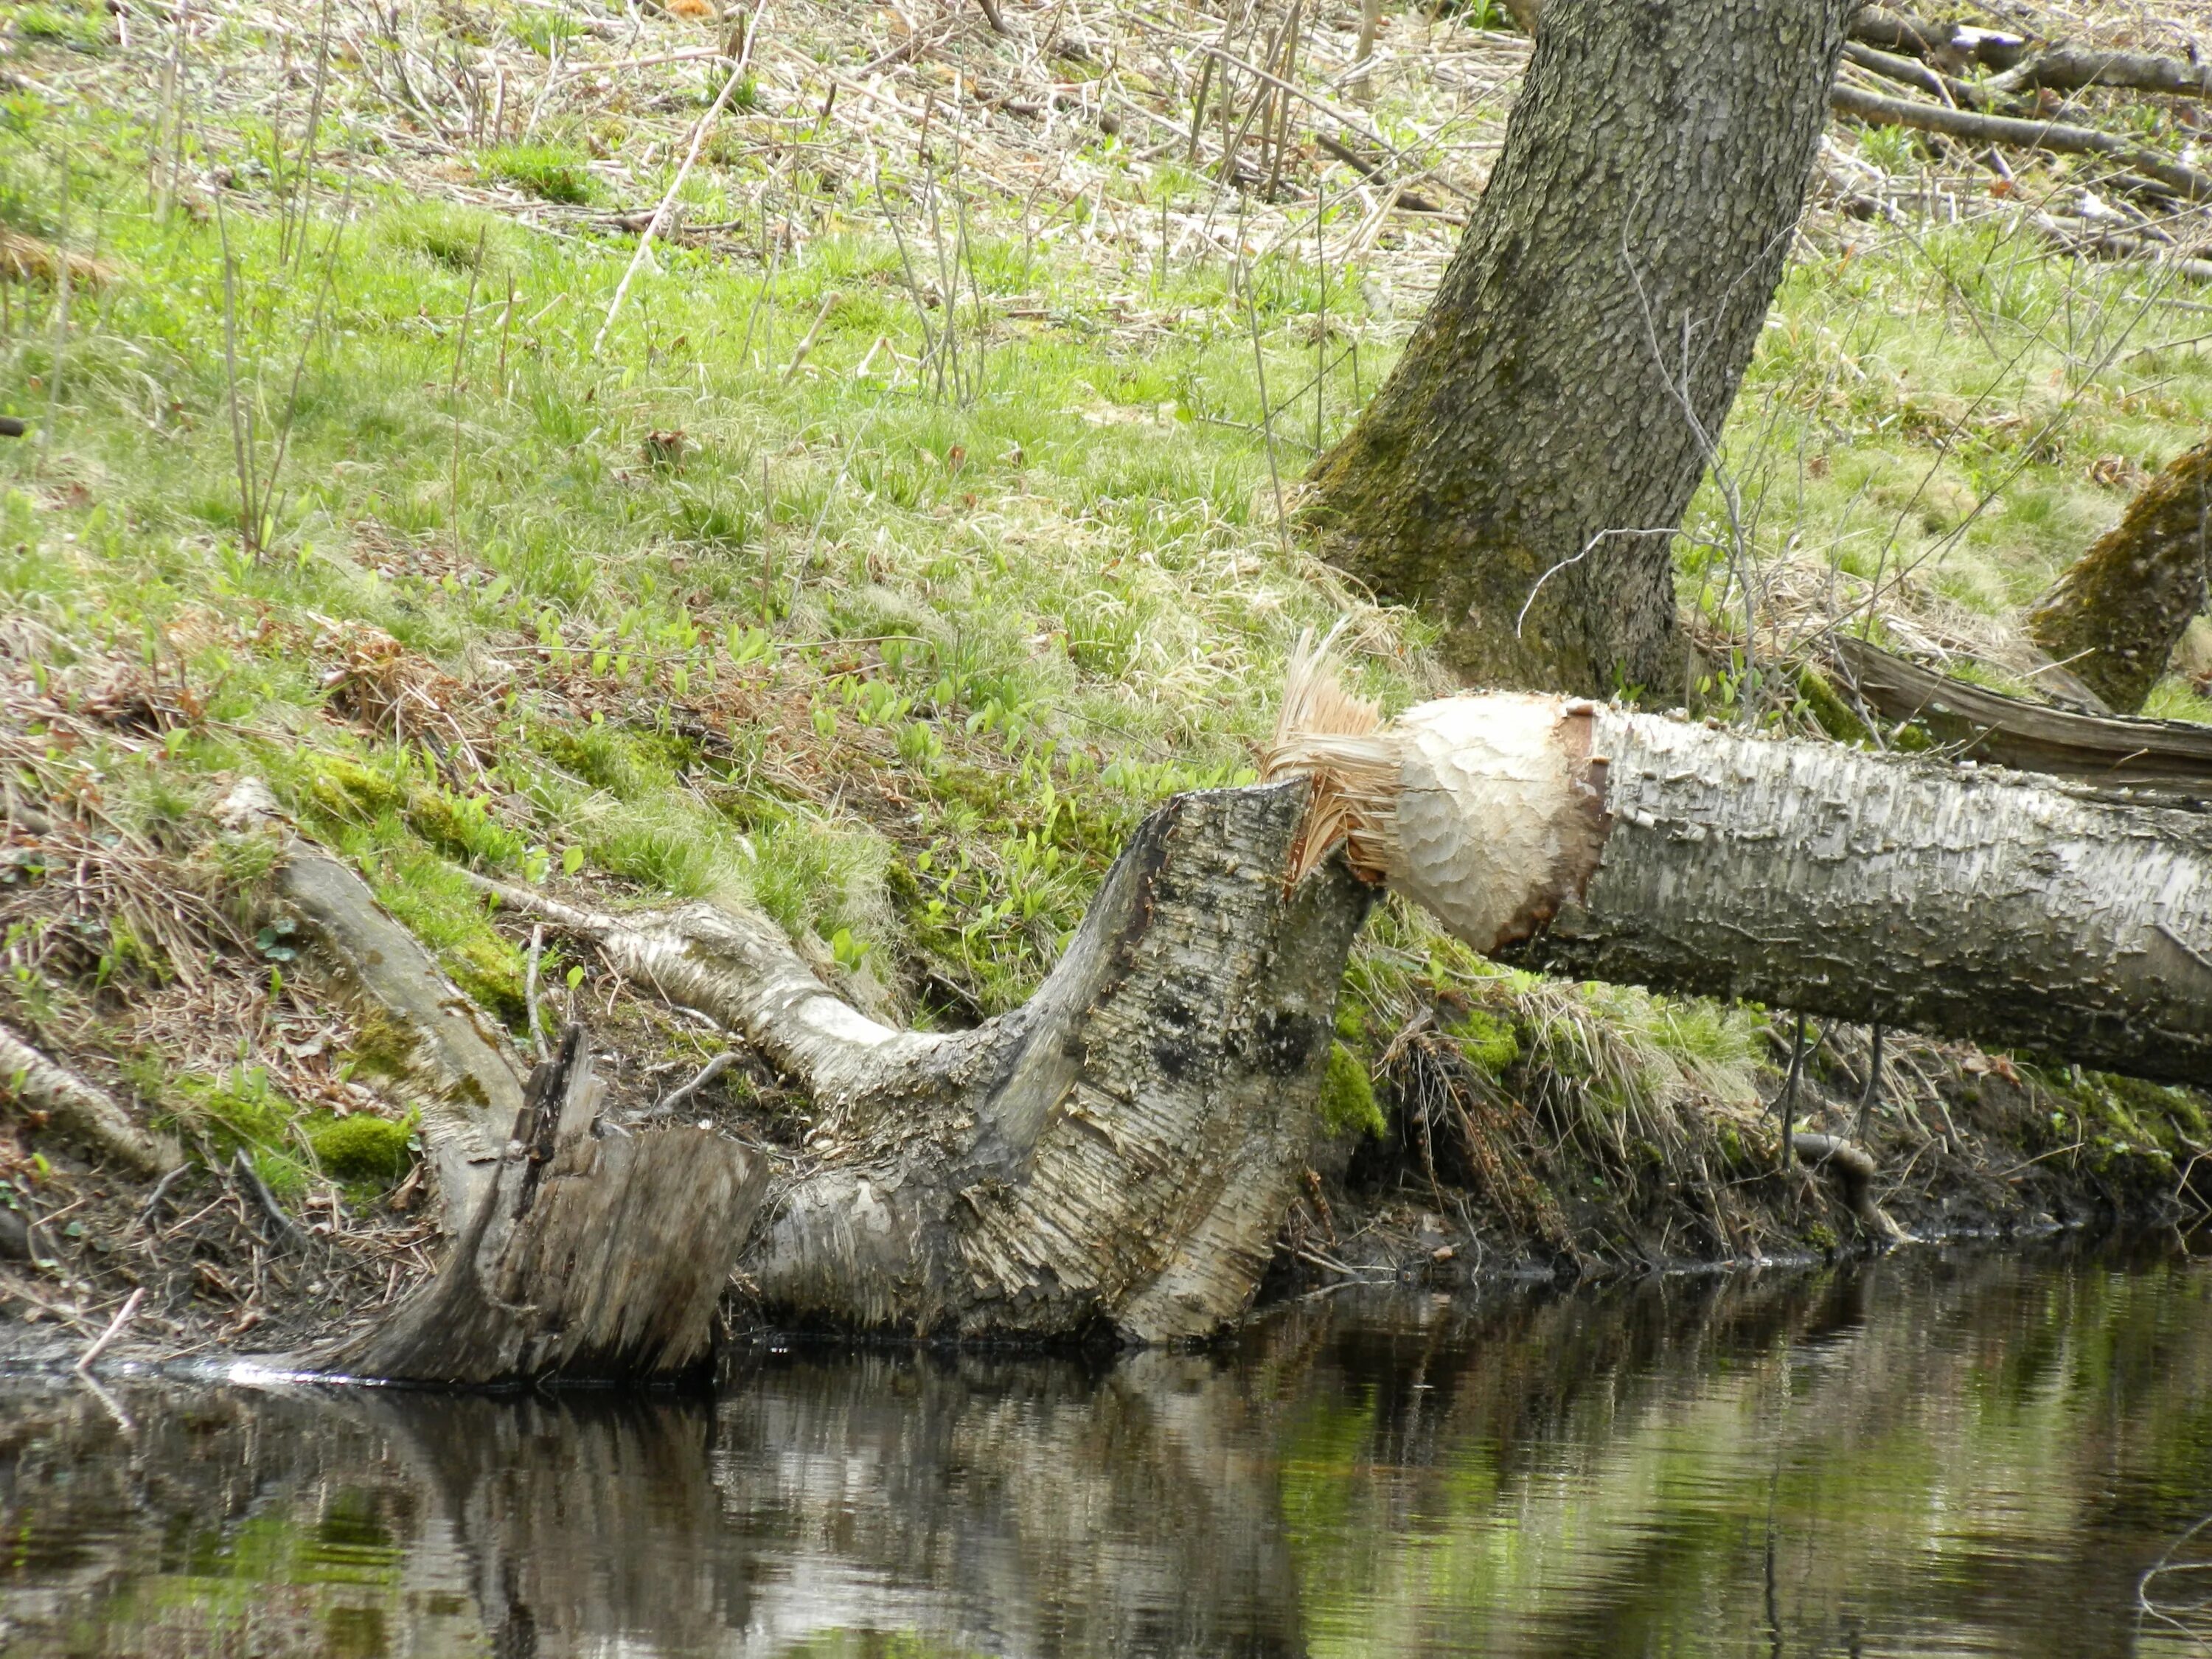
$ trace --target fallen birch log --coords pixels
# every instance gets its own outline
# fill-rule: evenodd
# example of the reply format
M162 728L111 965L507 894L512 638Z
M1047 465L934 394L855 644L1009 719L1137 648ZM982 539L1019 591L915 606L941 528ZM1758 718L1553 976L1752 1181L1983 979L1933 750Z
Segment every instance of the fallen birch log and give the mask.
M2085 799L2019 777L1869 754L1832 744L1771 740L1579 700L1525 695L1471 696L1421 704L1384 726L1371 707L1343 696L1312 657L1298 663L1267 774L1313 778L1315 809L1297 868L1308 868L1340 842L1356 871L1413 897L1474 950L1550 972L1771 1004L2012 1048L2152 1079L2201 1082L2212 1069L2212 821L2191 812Z

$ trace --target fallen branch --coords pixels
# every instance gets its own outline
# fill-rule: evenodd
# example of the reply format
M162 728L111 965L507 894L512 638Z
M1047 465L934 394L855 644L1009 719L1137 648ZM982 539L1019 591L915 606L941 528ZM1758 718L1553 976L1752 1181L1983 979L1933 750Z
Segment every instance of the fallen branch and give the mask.
M1909 86L1958 107L1979 108L1987 101L1983 89L1974 84L1942 74L1919 58L1890 53L1855 40L1845 42L1844 60L1871 73Z
M108 1325L88 1346L76 1363L74 1369L81 1375L87 1373L100 1357L125 1328L141 1304L146 1294L144 1287L141 1286L132 1291L121 1309Z
M1388 186L1390 182L1383 168L1362 155L1351 146L1327 133L1316 133L1316 143L1327 153L1342 161L1370 181ZM1434 202L1410 190L1400 188L1395 195L1395 206L1409 211L1443 216L1459 225L1466 222L1464 216L1454 215Z
M1946 676L1847 634L1833 641L1840 674L1864 700L1890 720L1920 720L1940 742L1957 744L1961 757L2110 787L2158 792L2191 799L2212 799L2212 728L2190 722L2151 720L2082 714L2025 701Z
M1877 5L1866 5L1858 9L1849 28L1853 40L1894 52L1902 52L1958 69L1972 63L2002 70L2015 66L2027 50L2027 41L2021 36L1948 21L1930 21Z
M2056 247L2078 256L2154 263L2197 283L2212 281L2212 260L2177 253L2170 244L2147 234L2082 218L2039 212L2029 218L2033 228Z
M618 285L590 350L595 358L624 300L631 282L647 257L651 245L665 218L724 106L747 72L741 62L734 66L712 106L700 118L683 161L652 218L641 234L637 248Z
M2066 92L2110 88L2212 99L2212 64L2193 63L2186 59L2150 54L2062 47L2045 51L1991 78L1986 84L1989 90L2001 94L2040 89Z
M1838 83L1830 92L1831 108L1873 125L1903 126L1972 142L2068 154L2094 155L2120 161L2187 200L2212 200L2212 176L2119 137L2095 130L2037 120L1997 116L1870 94Z
M165 1174L182 1166L182 1153L173 1139L136 1127L122 1107L106 1092L47 1057L4 1028L0 1028L0 1079L20 1106L47 1115L55 1127L91 1149L149 1176Z

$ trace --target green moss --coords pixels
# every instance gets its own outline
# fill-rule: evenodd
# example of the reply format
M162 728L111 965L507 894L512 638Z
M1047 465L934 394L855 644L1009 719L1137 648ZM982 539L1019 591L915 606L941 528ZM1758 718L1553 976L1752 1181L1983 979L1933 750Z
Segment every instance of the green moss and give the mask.
M394 1181L404 1174L411 1158L412 1126L360 1113L345 1117L311 1120L304 1125L305 1133L325 1173L343 1181Z
M1800 669L1798 692L1808 711L1824 731L1838 741L1856 744L1870 744L1873 735L1867 725L1846 703L1820 670L1808 664Z
M1472 1011L1449 1029L1469 1062L1492 1076L1500 1075L1520 1060L1521 1048L1516 1030L1510 1021L1480 1009Z
M459 988L481 1006L510 1026L520 1026L527 1018L525 983L526 965L520 951L489 928L441 953L441 962Z
M404 1027L379 1013L362 1021L356 1029L355 1040L347 1055L358 1071L397 1079L406 1075L412 1062L416 1039Z
M406 803L406 792L394 779L337 756L317 756L310 758L307 793L313 806L334 817L351 821L372 820L384 813L401 811Z
M1379 1137L1386 1132L1387 1123L1375 1093L1366 1066L1342 1042L1331 1043L1317 1107L1323 1124L1332 1136L1353 1134Z

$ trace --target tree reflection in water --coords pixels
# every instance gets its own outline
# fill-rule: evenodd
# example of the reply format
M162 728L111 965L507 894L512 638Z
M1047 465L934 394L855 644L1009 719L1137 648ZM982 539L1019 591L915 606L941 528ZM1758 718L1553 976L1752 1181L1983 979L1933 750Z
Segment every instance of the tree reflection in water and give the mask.
M495 1655L1123 1655L2022 1652L2080 1655L2194 1650L2190 1631L2136 1616L2136 1583L2212 1504L2212 1277L2177 1255L2036 1262L1918 1252L1859 1270L1652 1281L1568 1295L1532 1287L1459 1304L1421 1295L1280 1310L1218 1353L1142 1353L1113 1362L801 1346L760 1358L714 1398L445 1398L382 1390L240 1389L145 1382L111 1390L131 1426L86 1390L25 1383L0 1396L0 1646L13 1654ZM2172 1559L2185 1569L2212 1556L2201 1533Z

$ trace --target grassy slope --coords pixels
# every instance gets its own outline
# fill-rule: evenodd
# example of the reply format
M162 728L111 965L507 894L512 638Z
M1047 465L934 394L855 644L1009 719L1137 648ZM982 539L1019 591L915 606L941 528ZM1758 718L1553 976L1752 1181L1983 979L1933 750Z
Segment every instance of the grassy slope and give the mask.
M447 199L505 179L551 198L613 198L594 153L623 156L654 105L630 88L551 124L544 141L402 165L390 112L356 83L329 112L309 215L289 188L307 96L298 86L188 121L180 197L167 202L153 76L110 74L81 100L16 91L0 107L0 211L18 231L96 246L112 278L74 292L64 331L51 285L12 287L3 382L42 430L0 457L12 752L43 793L94 790L114 820L157 842L209 845L204 810L230 776L261 774L312 831L343 851L486 1006L519 1024L520 956L454 866L637 895L714 895L764 906L859 1000L922 1022L969 1019L1018 1003L1051 962L1121 840L1148 805L1177 789L1248 778L1289 642L1351 605L1361 616L1368 688L1398 703L1429 687L1415 622L1357 605L1278 527L1276 489L1345 418L1404 328L1374 307L1413 255L1389 244L1322 272L1295 239L1252 267L1148 252L1146 213L1207 210L1212 186L1100 137L1079 158L1099 185L1033 213L984 172L942 186L903 148L877 152L817 121L839 165L793 182L781 143L817 103L770 77L747 93L684 192L697 221L739 220L734 239L658 251L596 353L592 343L635 241L564 221L539 229ZM1985 616L2018 603L2118 509L2129 476L2104 455L2151 467L2196 438L2211 392L2189 312L2134 302L2146 279L2060 264L1990 225L1817 241L1791 275L1730 435L1759 567L1917 573L1897 614L1937 598ZM1490 1009L1459 1029L1458 1052L1616 1172L1650 1146L1743 1121L1765 1045L1752 1014L1503 976L1392 913L1355 966L1346 1038L1367 1060L1418 1004ZM174 964L108 941L77 974L11 934L18 1011L58 1047L127 1060L167 1041L132 1009L174 978ZM263 933L228 1027L140 1078L159 1109L289 1155L288 1096L248 1100L255 1011L283 1002L284 941ZM1685 593L1718 616L1735 603L1716 487L1685 538ZM953 329L966 345L943 381L923 361L946 313L912 301L939 264L957 276ZM686 126L712 87L683 69L661 70L656 133ZM230 27L195 49L244 73L272 50L260 34ZM85 56L17 21L23 61L65 71ZM285 456L261 525L241 507L239 454L264 476ZM1316 346L1357 340L1315 412ZM1331 1099L1347 1124L1372 1111L1348 1065ZM1282 428L1273 459L1260 436L1261 363ZM622 198L651 201L669 174L665 147ZM761 258L770 227L789 225L796 245ZM516 9L499 26L528 36L544 15ZM125 690L158 712L112 718ZM1533 1231L1553 1205L1524 1185ZM578 994L613 992L574 963ZM2162 1118L2136 1137L2181 1146Z

